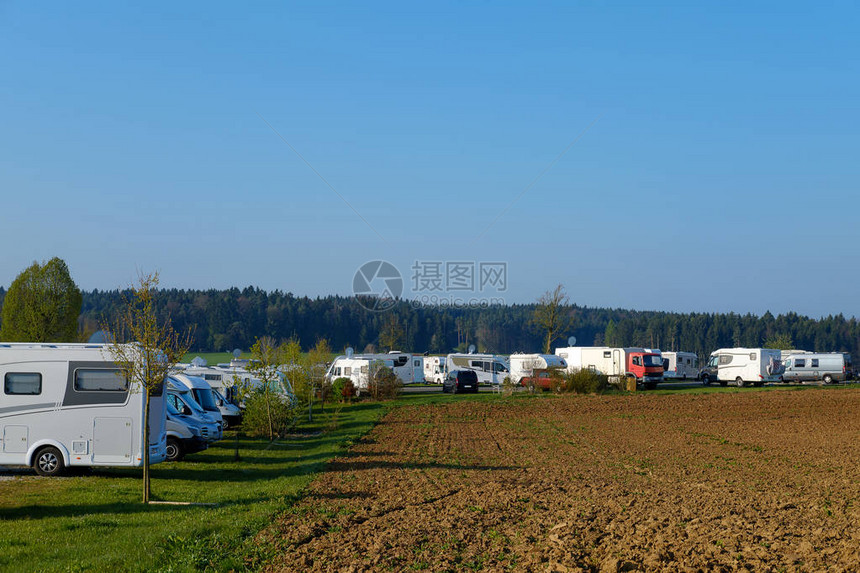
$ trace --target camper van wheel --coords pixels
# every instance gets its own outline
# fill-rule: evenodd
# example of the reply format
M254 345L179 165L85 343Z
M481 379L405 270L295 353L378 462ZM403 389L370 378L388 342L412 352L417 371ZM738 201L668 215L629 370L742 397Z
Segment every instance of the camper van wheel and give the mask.
M741 377L737 377L735 382L737 387L740 388L744 387L745 383L743 379Z
M702 384L706 386L710 385L710 379L708 375L707 374L703 374L701 380L702 380Z
M828 374L823 377L823 382L826 384L831 384L833 381L833 377Z
M166 457L167 461L179 461L183 458L184 452L181 443L175 438L170 437L167 439L166 450Z
M37 474L44 476L55 476L62 473L64 465L61 453L55 447L46 447L38 451L34 459L33 466Z

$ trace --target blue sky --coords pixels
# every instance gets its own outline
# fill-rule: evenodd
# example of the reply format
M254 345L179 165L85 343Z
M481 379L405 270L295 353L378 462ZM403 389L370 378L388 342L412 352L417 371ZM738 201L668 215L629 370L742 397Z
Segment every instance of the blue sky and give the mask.
M352 2L263 3L252 8L223 3L174 3L158 6L1 2L0 12L0 189L2 193L0 283L6 286L32 261L61 256L82 289L112 289L130 284L139 269L160 271L164 287L201 288L251 285L309 295L351 294L354 271L368 260L388 260L400 269L408 286L414 261L505 261L508 265L507 303L529 302L561 282L578 305L681 311L860 315L856 286L860 277L860 160L860 9L854 3L715 3L642 5L587 2L356 3ZM267 121L370 225L365 224L267 125Z

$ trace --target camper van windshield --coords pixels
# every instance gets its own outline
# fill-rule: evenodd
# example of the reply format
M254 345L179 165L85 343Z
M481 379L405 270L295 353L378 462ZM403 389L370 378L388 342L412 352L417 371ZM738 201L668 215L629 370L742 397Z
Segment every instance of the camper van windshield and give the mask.
M503 364L498 362L495 362L493 366L495 372L499 373L500 372L506 372L508 371L507 367Z
M661 368L663 367L663 363L662 356L654 354L652 355L643 355L643 363L645 367L657 366Z
M214 411L218 410L211 390L207 389L196 388L192 390L192 392L195 399L204 410Z

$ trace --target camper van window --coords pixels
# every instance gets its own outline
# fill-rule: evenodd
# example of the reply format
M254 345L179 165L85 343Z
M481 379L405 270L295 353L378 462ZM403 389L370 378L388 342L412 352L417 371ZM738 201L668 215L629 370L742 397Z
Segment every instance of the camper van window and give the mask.
M223 377L219 374L204 374L204 379L208 381L220 381Z
M352 367L344 367L344 372L343 372L345 376L349 376L351 375Z
M810 363L810 367L814 368L818 368L819 366L819 359L810 359L811 365Z
M408 361L408 357L406 356L401 356L394 360L394 366L396 367L400 367L405 365Z
M734 356L730 355L719 355L719 365L726 365L731 363Z
M755 361L756 359L756 353L750 353L750 355L749 356L751 361Z
M609 351L604 351L603 353L603 357L606 358L610 358L611 356L611 352Z
M118 369L76 369L74 377L74 389L77 391L128 391L128 382L126 377L122 371Z
M503 372L507 372L508 371L504 364L497 362L493 364L494 368L495 373Z
M360 373L363 374L367 374L368 372L368 366L366 365L360 367Z
M335 376L339 376L341 375L341 371L340 367L336 367L334 370L334 374Z
M42 375L39 373L5 373L4 393L8 395L37 395L41 394L42 382Z
M795 366L796 368L800 368L805 367L805 359L795 359Z
M420 367L421 365L421 361L419 360L414 360L414 367Z

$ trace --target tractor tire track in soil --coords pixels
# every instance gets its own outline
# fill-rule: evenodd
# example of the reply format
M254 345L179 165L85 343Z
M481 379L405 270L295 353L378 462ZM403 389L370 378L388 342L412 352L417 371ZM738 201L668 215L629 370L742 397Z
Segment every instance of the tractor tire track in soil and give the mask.
M744 571L860 571L860 392L856 389L816 389L799 391L748 391L694 395L569 396L501 399L497 402L459 402L398 408L311 484L306 496L262 535L279 549L271 571Z

